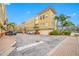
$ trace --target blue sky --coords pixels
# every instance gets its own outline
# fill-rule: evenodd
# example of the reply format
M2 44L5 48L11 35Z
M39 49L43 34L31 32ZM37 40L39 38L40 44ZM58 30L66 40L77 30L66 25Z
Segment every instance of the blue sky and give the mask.
M35 16L41 11L49 7L50 6L55 9L56 13L56 15L64 14L72 17L68 20L74 23L75 25L79 24L79 4L75 3L12 3L10 4L6 4L6 11L7 17L10 23L11 22L15 22L16 24L20 24L25 21L29 20L31 17Z

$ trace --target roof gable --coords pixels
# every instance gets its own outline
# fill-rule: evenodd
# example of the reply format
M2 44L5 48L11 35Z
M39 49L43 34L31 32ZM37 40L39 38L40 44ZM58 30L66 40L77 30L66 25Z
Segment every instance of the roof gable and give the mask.
M48 7L48 8L44 10L37 14L39 15L45 12L50 10L55 14L56 14L55 10L51 7Z

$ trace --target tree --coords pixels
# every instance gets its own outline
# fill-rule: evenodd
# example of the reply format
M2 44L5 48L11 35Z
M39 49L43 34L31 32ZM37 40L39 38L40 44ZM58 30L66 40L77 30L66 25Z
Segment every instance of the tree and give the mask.
M15 27L15 23L8 23L7 26L7 30L13 30Z
M76 26L76 31L79 32L79 25Z
M0 29L2 33L2 28L3 26L1 22L0 23Z
M62 13L59 17L60 22L61 20L62 29L63 31L63 25L65 21L69 18L70 18L70 16L66 16L63 14Z
M63 14L58 15L60 16L55 16L55 18L53 19L57 20L57 29L58 27L58 21L62 22L61 23L62 29L63 31L63 25L65 21L69 18L70 18L70 16L66 16Z
M63 26L68 27L70 30L75 31L76 29L75 23L74 25L73 23L69 21L65 21L63 24Z
M5 30L5 28L1 22L0 23L0 27L1 31L4 30Z
M57 16L54 17L56 24L55 25L57 30L58 28L58 23L59 17Z
M68 21L65 21L63 24L63 26L75 26L72 22Z
M3 26L1 22L0 23L0 28L4 27Z
M0 39L2 36L2 28L3 26L1 22L0 23Z

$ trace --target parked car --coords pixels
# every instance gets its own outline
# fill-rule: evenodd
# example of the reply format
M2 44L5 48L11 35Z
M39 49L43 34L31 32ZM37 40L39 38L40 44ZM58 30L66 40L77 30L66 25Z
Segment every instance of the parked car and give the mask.
M4 34L9 35L16 35L17 33L17 31L13 30L15 31L8 31Z
M27 34L33 34L33 32L32 31L28 31Z

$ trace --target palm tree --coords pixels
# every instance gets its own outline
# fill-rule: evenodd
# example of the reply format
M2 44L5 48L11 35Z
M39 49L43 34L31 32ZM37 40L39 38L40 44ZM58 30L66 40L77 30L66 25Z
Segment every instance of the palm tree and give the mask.
M2 28L2 26L3 26L1 22L0 23L0 28Z
M63 31L63 25L65 21L69 18L70 18L70 16L66 16L63 14L62 13L59 17L60 22L61 20L62 29Z
M58 23L59 17L57 16L54 17L56 23L55 24L55 29L58 29Z
M0 39L2 36L2 28L3 26L1 22L0 23Z
M8 23L7 26L7 30L13 30L15 28L15 24L13 23Z
M76 26L76 30L79 34L79 25Z
M63 25L65 21L69 18L70 18L70 16L66 16L63 14L58 15L60 16L55 16L55 18L54 18L57 22L56 21L57 27L58 29L58 21L60 21L62 26L62 31L63 29Z
M65 21L63 24L63 26L75 26L72 22L68 21Z
M63 24L63 26L71 27L70 28L70 30L75 31L76 29L75 23L74 25L73 23L69 21L65 21Z

